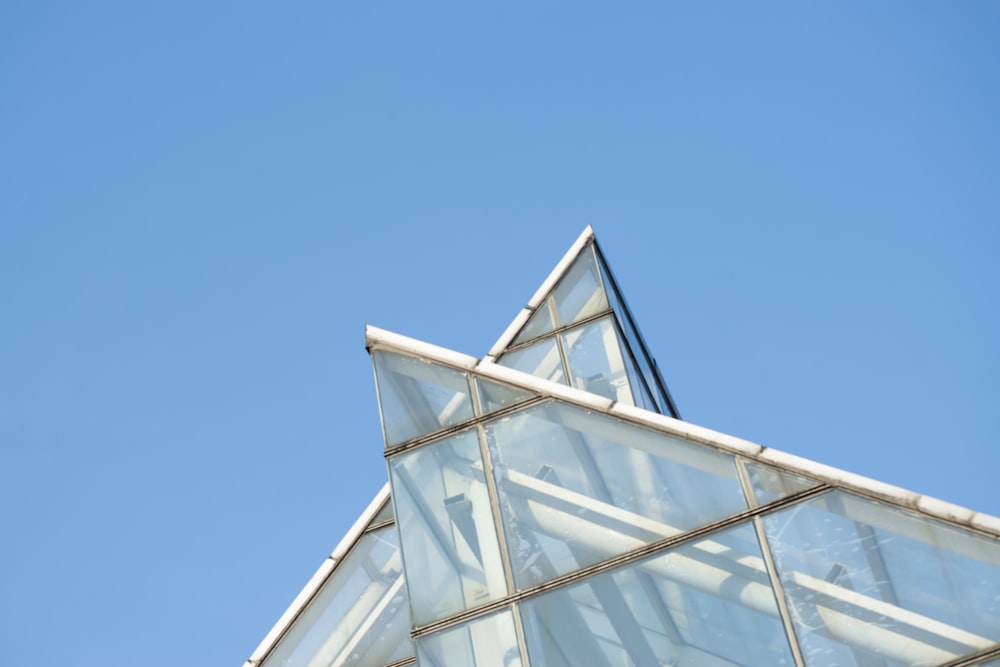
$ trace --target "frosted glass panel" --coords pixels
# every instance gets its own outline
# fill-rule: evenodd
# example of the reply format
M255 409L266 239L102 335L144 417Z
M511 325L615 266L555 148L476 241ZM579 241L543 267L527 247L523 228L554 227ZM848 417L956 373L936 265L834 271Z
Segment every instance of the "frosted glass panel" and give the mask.
M392 491L408 586L413 620L416 625L422 625L503 596L506 591L497 538L487 491L476 431L473 429L392 458L389 463Z
M521 663L512 614L506 610L421 638L416 641L420 667L521 667Z
M529 599L520 606L529 658L533 667L599 667L681 665L720 667L734 666L775 667L794 665L756 537L751 525L743 525L616 570L589 578L580 583Z
M389 351L376 349L373 354L386 445L391 446L472 418L473 410L468 376L463 372L413 357Z
M368 665L384 665L414 655L409 635L410 624L400 555L395 530L391 526L364 534L326 582L306 609L263 663L264 667L312 667L316 665L330 665L364 667Z
M935 665L993 646L1000 638L1000 542L896 508L838 490L763 518L766 530L807 664L815 667L832 664L864 667L879 659L888 665Z
M491 421L486 427L509 552L519 590L746 509L733 458L718 451L576 407L558 403L546 403Z
M565 375L556 341L553 337L505 354L499 358L497 363L544 379L566 383Z
M610 315L597 321L571 330L561 335L570 373L572 386L589 392L634 405L633 397L616 329Z
M557 326L564 326L598 313L609 308L594 254L593 246L589 245L581 253L566 275L562 278L552 294L552 299L556 310Z

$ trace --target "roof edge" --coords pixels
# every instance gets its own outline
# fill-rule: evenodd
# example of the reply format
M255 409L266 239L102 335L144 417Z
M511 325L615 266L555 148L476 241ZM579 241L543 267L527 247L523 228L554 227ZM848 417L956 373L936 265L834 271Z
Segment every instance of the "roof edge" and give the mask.
M390 486L388 481L376 495L331 553L323 562L250 656L243 667L257 667L275 647L291 626L298 618L336 569L338 564L361 537L369 523L373 520L390 495Z

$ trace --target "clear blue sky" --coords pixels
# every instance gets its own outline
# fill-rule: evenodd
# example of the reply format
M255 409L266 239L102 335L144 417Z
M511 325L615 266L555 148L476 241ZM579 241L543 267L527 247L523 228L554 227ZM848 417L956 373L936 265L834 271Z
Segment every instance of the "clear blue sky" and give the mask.
M240 665L382 484L386 476L370 364L362 345L365 322L479 356L486 351L584 226L592 223L687 420L990 513L1000 514L996 419L1000 397L1000 4L993 2L664 3L56 2L13 0L0 6L0 640L5 666Z

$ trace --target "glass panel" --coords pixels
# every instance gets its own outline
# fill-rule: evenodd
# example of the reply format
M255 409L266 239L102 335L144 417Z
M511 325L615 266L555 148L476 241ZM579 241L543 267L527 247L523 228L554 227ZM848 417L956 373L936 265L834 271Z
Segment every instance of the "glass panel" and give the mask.
M794 663L753 528L747 523L609 573L595 575L575 585L529 599L520 606L529 659L533 667L598 667L683 665L719 667L734 666L775 667Z
M1000 542L890 506L837 491L764 517L764 525L808 666L837 664L846 666L939 664L993 646L1000 635Z
M600 260L602 277L606 288L607 297L625 336L625 347L630 349L635 361L649 391L655 393L656 407L649 408L666 415L677 416L671 413L667 400L661 391L657 379L660 373L655 368L655 363L645 352L645 348L641 343L641 337L634 325L623 297L614 287L614 283L605 262ZM636 387L639 383L633 379L632 386ZM631 372L633 364L628 364Z
M472 429L400 455L389 462L391 484L407 579L413 622L422 625L504 596L506 589L496 533L486 485L476 431Z
M1000 667L1000 658L983 663L979 663L979 667Z
M376 525L394 518L391 497L386 504L375 516L370 523L370 525Z
M535 395L530 392L482 378L476 377L475 382L477 387L481 413L486 414L499 410L531 398Z
M376 349L373 354L386 445L391 446L472 418L473 409L467 374L463 372L413 357L389 351Z
M608 309L608 302L602 284L594 253L593 244L583 250L567 273L560 281L553 292L552 297L556 312L557 326L564 326Z
M610 316L560 334L569 367L572 386L589 392L634 405L628 377L619 344L616 328Z
M346 557L336 568L306 609L263 663L264 667L311 667L318 664L351 666L384 665L414 655L409 633L410 624L400 555L395 529L390 526L363 535Z
M746 509L733 458L718 451L573 406L551 402L505 416L485 425L516 584L522 589Z
M495 614L471 621L421 638L417 640L418 659L421 667L520 667L521 663L512 613L508 609Z
M554 326L550 310L550 300L546 299L530 317L525 325L520 332L510 344L517 345L521 343L526 342L553 330Z
M756 504L761 505L810 488L819 485L816 481L758 463L748 461L744 462L755 498Z
M549 338L512 352L506 353L498 359L497 363L545 379L565 383L565 375L555 338Z

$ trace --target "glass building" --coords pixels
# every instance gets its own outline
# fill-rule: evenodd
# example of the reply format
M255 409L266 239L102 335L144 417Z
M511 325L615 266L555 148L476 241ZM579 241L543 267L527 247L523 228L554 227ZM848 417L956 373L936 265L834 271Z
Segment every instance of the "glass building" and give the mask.
M252 655L244 667L466 667L870 667L1000 665L1000 520L683 422L592 232L588 227L483 360L369 327L366 341L374 365L389 481Z

